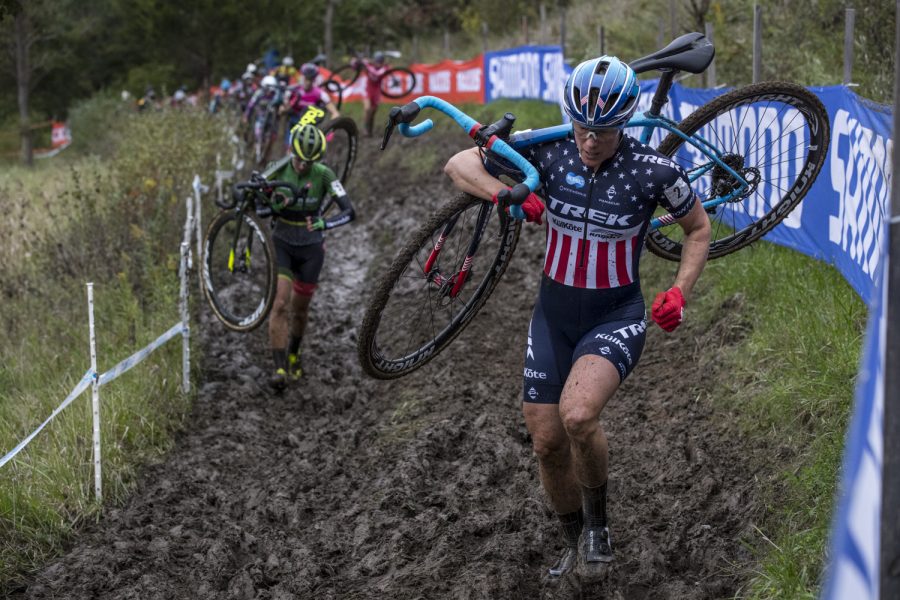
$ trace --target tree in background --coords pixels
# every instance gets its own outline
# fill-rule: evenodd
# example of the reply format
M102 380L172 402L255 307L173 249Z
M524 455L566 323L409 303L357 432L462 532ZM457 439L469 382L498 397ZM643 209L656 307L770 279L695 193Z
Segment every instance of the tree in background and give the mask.
M330 64L338 64L350 50L399 49L409 52L413 36L430 50L428 59L475 57L484 48L483 23L488 26L490 47L498 49L523 43L522 18L527 16L531 42L559 43L563 1L566 13L566 55L571 64L600 53L597 27L604 26L606 51L629 61L653 51L670 40L673 16L676 32L701 31L707 21L714 26L718 80L730 86L750 82L752 63L753 0L495 0L491 2L426 0L401 4L399 0L311 0L301 3L291 0L192 0L186 3L151 0L0 0L0 83L0 126L13 120L22 137L23 159L30 157L29 127L34 115L63 117L71 103L107 89L117 95L124 88L139 98L150 84L160 93L185 85L194 89L240 75L245 65L271 48L293 56L298 63L312 58L324 43ZM844 11L848 0L758 0L763 12L763 78L786 78L807 85L831 85L841 82ZM885 103L892 97L895 19L893 2L857 2L854 78L859 94ZM446 31L453 37L453 56L445 56L442 42ZM540 15L545 14L545 39L539 39ZM700 78L687 78L684 84L702 85Z

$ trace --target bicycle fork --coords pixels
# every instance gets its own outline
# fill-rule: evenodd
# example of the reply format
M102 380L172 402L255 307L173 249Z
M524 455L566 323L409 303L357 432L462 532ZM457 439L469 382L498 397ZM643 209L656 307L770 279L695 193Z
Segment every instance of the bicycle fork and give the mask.
M233 274L235 271L240 236L243 223L243 212L237 211L237 224L229 252L228 261L228 271ZM247 241L244 249L243 266L238 268L241 272L249 272L251 264L251 256L253 237L253 229L248 227Z
M459 271L450 277L441 274L440 269L435 267L441 251L446 241L451 234L459 218L459 214L455 216L447 223L424 265L423 270L426 277L440 289L440 295L456 298L461 291L471 271L471 266L489 217L492 204L482 203L476 223L475 231L467 249L465 258Z

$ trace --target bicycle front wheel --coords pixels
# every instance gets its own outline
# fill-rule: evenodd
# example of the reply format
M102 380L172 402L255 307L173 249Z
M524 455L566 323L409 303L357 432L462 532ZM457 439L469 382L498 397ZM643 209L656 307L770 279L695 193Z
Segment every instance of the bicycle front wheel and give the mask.
M346 184L351 174L357 153L358 137L358 131L355 121L347 117L341 117L329 123L323 130L326 137L326 151L322 162L333 170L342 184Z
M416 76L410 69L399 67L390 69L386 72L381 81L380 86L382 94L386 97L391 98L401 98L411 93L415 87L416 83Z
M788 216L810 189L826 158L830 136L827 111L818 98L803 87L785 82L764 82L736 89L719 97L700 108L679 124L679 130L689 136L698 135L720 150L722 161L744 178L751 186L730 201L708 209L712 230L709 258L725 256L756 241ZM703 201L734 193L739 187L734 178L719 166L712 166L708 158L677 134L670 132L657 149L697 177L691 186ZM647 248L662 258L679 261L682 249L682 231L676 223L648 233Z
M358 343L359 360L366 373L380 379L390 379L407 375L430 361L461 333L487 300L507 268L517 243L521 226L520 221L510 220L500 235L492 225L494 218L494 205L467 194L460 194L439 210L410 238L378 281L363 320ZM460 274L468 261L470 268L463 284L459 284ZM472 253L473 240L478 251Z
M221 211L210 224L204 238L202 276L204 293L215 315L230 329L243 332L251 331L260 325L268 315L274 301L277 279L277 269L273 243L266 227L253 215L231 211Z
M323 83L323 88L329 95L338 110L340 110L342 106L343 96L343 89L337 81L330 79Z

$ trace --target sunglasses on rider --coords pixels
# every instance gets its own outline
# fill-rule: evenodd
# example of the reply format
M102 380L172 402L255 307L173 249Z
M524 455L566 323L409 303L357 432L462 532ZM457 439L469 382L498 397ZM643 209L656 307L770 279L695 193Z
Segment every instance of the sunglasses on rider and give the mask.
M589 139L591 137L599 141L604 141L617 139L622 130L621 128L587 128L577 123L573 123L573 131L576 136L583 140Z

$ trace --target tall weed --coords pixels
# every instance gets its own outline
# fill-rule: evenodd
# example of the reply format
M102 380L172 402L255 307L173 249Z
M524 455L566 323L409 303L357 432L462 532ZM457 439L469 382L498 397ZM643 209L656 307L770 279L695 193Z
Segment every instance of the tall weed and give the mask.
M85 282L94 281L99 370L103 372L156 337L178 321L178 258L187 196L193 174L208 175L215 167L215 151L227 144L220 124L200 113L168 112L144 115L123 114L109 126L110 134L99 152L107 159L73 157L32 174L22 171L0 178L0 189L13 198L12 219L0 225L0 235L15 240L15 252L0 256L0 324L6 341L0 349L0 446L4 453L44 420L79 380L89 366ZM58 551L63 540L84 520L98 515L93 497L90 402L86 393L55 419L15 460L0 469L0 590L12 586L14 581ZM162 454L170 442L170 431L179 425L191 400L180 393L181 366L179 345L171 342L133 370L102 389L102 420L104 501L122 499L133 482L136 468Z

